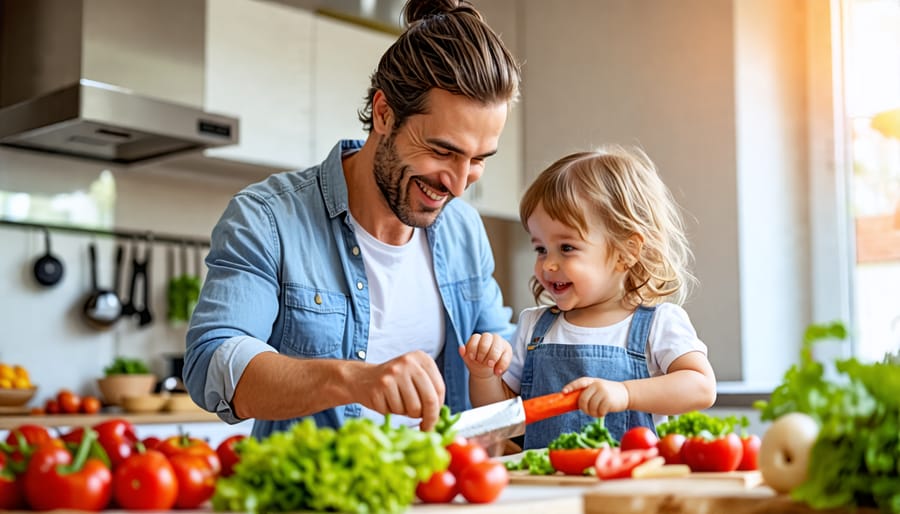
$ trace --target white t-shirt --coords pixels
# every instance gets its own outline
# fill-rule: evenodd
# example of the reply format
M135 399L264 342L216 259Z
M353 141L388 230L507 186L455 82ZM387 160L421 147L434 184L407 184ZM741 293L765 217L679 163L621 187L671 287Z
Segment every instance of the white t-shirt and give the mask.
M400 246L386 244L365 231L351 216L350 220L353 225L365 267L369 290L370 310L369 335L365 361L369 363L380 364L410 351L421 350L436 359L444 345L445 329L444 309L434 274L432 256L424 229L415 228L411 240ZM418 426L420 419L391 414L392 425ZM381 424L385 416L363 406L361 416Z
M679 304L663 303L656 307L649 334L649 340L646 350L646 355L649 377L664 375L673 361L686 353L697 351L707 354L707 346L699 339L686 311ZM612 325L603 327L581 327L569 323L561 313L547 331L542 344L590 344L626 347L628 332L633 315L626 318ZM531 339L535 325L541 314L549 307L534 307L523 310L519 318L516 331L511 342L513 353L512 360L509 367L503 376L505 383L515 392L519 393L528 343ZM654 415L654 421L658 423L666 418Z

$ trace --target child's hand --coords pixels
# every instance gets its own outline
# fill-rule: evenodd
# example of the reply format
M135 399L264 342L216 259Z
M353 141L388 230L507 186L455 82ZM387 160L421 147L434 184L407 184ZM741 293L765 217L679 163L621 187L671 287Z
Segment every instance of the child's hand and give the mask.
M623 383L596 378L586 377L581 377L569 383L561 390L564 394L575 390L582 389L578 404L579 408L585 413L593 417L602 417L611 412L620 412L628 409L630 399L628 390Z
M509 365L512 357L512 349L510 344L497 334L486 333L472 335L465 346L460 347L460 353L473 378L489 378L501 375L505 372Z

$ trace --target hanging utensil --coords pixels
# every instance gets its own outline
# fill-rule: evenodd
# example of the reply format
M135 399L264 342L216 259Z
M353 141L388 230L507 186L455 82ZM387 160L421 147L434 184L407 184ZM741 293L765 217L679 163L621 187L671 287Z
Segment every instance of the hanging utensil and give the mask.
M95 329L104 330L110 328L121 315L122 305L117 293L111 290L103 289L98 286L97 274L96 249L94 243L90 243L89 250L91 273L92 292L88 296L83 307L83 315L88 324ZM116 258L117 262L121 262L121 247L119 246Z
M131 262L132 270L128 299L125 304L124 310L126 315L138 317L138 326L145 326L152 322L153 317L149 309L149 291L150 287L149 282L148 271L152 249L152 236L148 236L146 241L143 260L139 260L139 244L135 238L132 244L132 258ZM140 306L137 302L137 290L139 281L143 298Z
M45 227L41 227L44 233L45 243L45 253L34 262L33 271L35 278L39 284L48 287L54 286L62 279L64 272L64 268L62 262L55 256L51 252L50 235L49 230Z

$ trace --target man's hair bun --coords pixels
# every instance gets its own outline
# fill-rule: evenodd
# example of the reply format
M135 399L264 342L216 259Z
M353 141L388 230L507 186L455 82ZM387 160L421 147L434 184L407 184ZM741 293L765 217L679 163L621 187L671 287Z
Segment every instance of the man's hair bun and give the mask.
M403 9L404 20L407 25L411 25L418 21L434 16L451 13L467 13L481 20L483 19L481 15L468 0L409 0L405 5Z

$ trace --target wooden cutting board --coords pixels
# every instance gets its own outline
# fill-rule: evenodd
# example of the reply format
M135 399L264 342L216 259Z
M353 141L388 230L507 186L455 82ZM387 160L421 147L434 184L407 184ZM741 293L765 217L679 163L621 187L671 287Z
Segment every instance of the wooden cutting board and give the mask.
M845 509L815 510L804 504L793 501L788 495L778 494L768 487L745 488L728 481L695 479L647 479L624 481L616 485L611 481L602 483L586 492L584 496L584 514L650 514L661 512L672 514L709 514L713 513L742 514L844 514L851 512ZM856 509L854 514L878 514L874 509Z
M685 477L658 479L625 479L605 482L610 483L618 483L635 481L644 482L651 480L663 480L667 481L678 480L687 480L693 482L699 481L704 483L717 482L725 482L741 489L749 489L762 484L762 477L760 471L737 471L725 473L705 472L692 473ZM552 475L531 475L526 471L510 471L510 483L514 484L535 485L566 485L585 486L596 485L602 481L592 476L584 476L566 475L559 473Z

